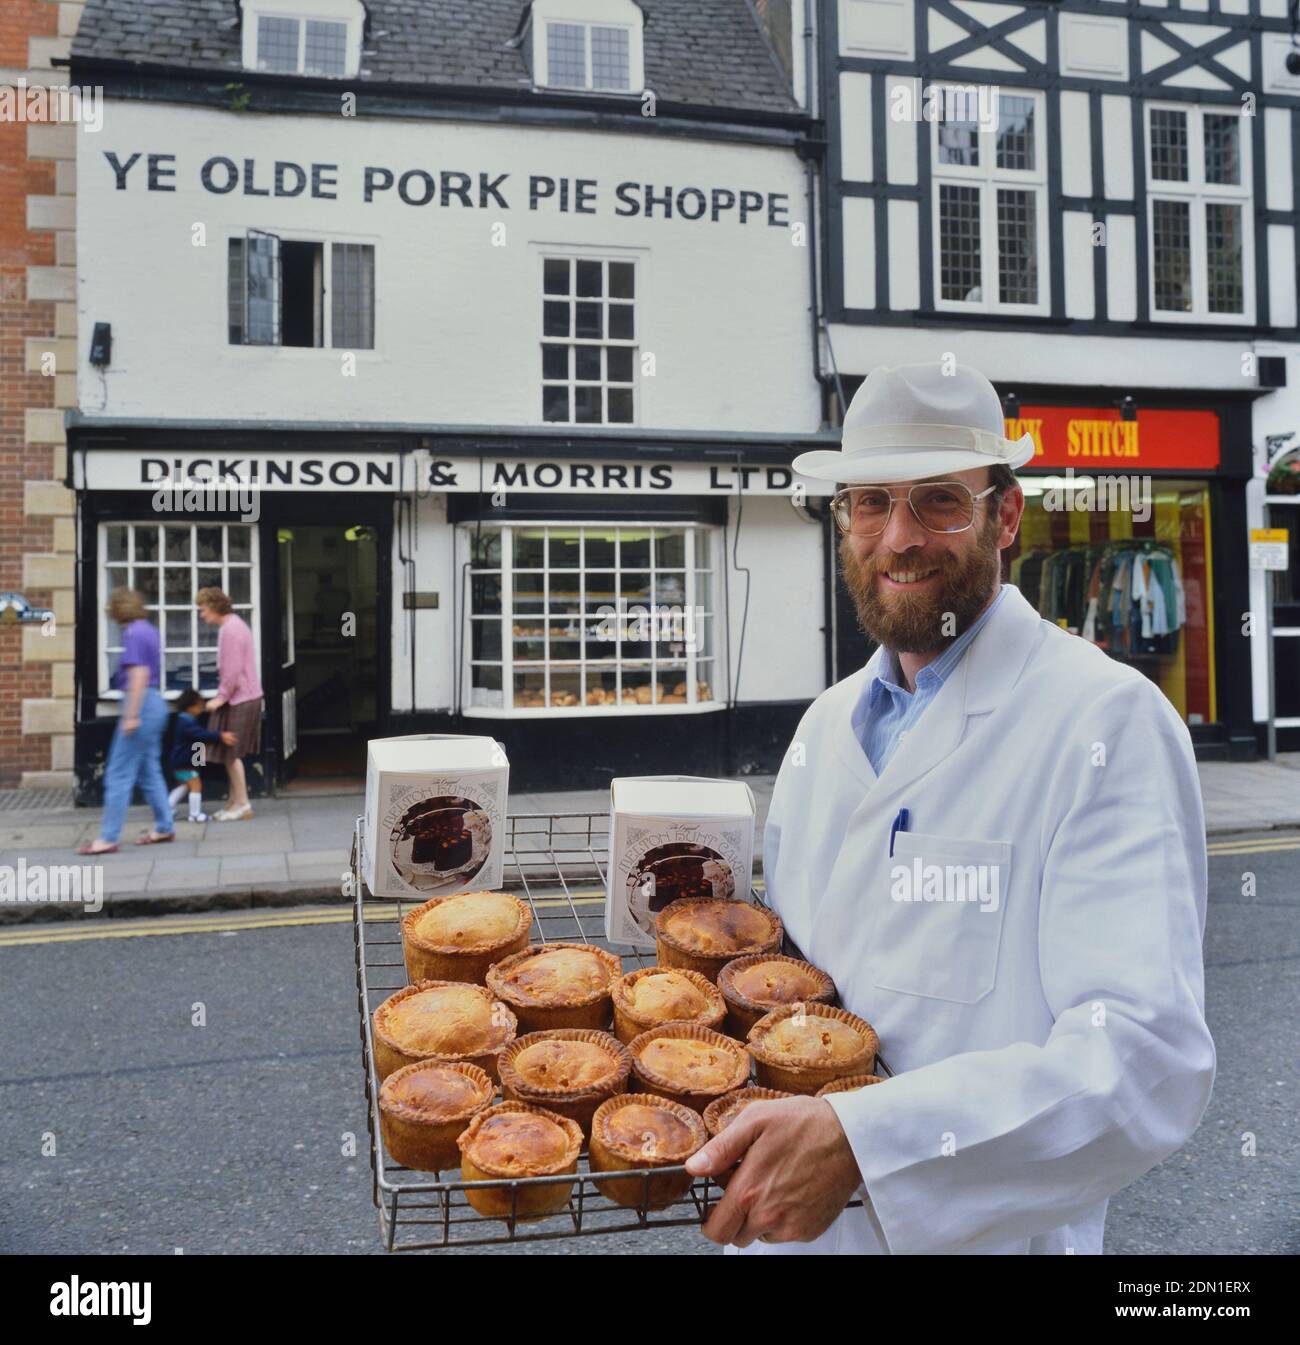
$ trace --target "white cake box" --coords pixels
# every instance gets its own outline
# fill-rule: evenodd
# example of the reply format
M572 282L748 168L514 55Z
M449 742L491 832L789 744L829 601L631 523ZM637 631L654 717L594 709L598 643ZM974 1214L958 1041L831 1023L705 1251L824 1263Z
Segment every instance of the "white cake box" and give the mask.
M489 736L431 734L372 739L368 745L365 809L362 844L362 873L367 887L374 896L413 896L422 900L463 891L500 888L503 873L509 764L503 747Z
M742 781L684 776L619 777L611 782L610 848L605 909L605 933L610 943L642 949L655 948L654 926L657 913L669 902L685 895L749 900L751 891L755 814L753 791Z

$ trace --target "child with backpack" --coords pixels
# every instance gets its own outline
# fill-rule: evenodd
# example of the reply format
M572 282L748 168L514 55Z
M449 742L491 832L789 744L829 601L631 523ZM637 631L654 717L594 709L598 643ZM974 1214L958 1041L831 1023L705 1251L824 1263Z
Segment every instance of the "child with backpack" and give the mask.
M209 730L200 723L194 711L204 705L204 697L196 690L190 689L180 693L174 704L176 710L170 759L173 776L179 783L168 798L174 810L182 798L188 796L188 821L199 823L209 821L202 804L202 783L194 749L196 743L221 743L230 747L236 740L232 733Z

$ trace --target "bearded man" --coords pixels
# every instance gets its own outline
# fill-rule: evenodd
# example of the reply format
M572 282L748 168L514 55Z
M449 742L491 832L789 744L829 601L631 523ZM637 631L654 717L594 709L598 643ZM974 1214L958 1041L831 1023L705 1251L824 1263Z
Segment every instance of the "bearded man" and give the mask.
M867 665L822 694L805 714L778 776L763 841L766 891L799 954L832 975L842 1007L874 1027L894 1076L828 1095L753 1102L686 1165L696 1175L737 1168L703 1232L729 1248L771 1253L1100 1253L1108 1198L1181 1146L1197 1126L1212 1091L1216 1053L1203 1016L1203 948L1207 871L1202 805L1189 731L1157 686L1086 641L1042 620L1015 587L1001 583L1000 556L1016 539L1025 499L1012 470L1033 457L1033 438L1007 441L998 394L978 371L935 364L875 370L860 387L845 418L842 448L800 455L796 472L846 486L833 497L844 575L866 632L881 645ZM825 1030L813 1006L793 1022L785 1047L833 1074L840 1035Z

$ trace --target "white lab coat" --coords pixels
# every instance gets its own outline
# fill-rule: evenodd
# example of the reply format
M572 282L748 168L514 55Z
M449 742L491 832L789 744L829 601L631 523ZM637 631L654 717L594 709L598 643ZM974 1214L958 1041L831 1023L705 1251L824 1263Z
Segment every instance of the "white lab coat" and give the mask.
M877 778L850 726L850 715L879 658L822 694L806 712L778 776L765 833L764 866L768 897L805 957L832 975L844 1006L874 1024L895 1079L831 1099L862 1173L870 1204L847 1211L813 1244L752 1244L753 1253L1100 1252L1107 1199L1184 1144L1206 1109L1215 1071L1215 1050L1203 1016L1203 936L1207 879L1202 803L1189 732L1166 698L1143 676L1041 618L1013 587ZM890 867L919 859L929 863L991 866L999 881L999 904L893 900ZM888 858L891 824L904 806L911 819Z

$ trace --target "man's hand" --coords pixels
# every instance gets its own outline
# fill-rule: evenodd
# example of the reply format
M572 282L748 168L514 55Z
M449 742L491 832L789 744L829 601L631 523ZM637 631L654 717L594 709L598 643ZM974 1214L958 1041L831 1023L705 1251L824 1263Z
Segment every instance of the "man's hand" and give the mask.
M123 734L128 736L134 733L140 727L140 718L129 716L122 719L121 729Z
M702 1229L704 1235L719 1244L747 1247L758 1237L768 1242L811 1241L824 1232L849 1202L862 1181L853 1153L832 1106L824 1099L803 1097L750 1103L725 1130L685 1163L692 1176L715 1175L741 1163L731 1176L725 1194Z

